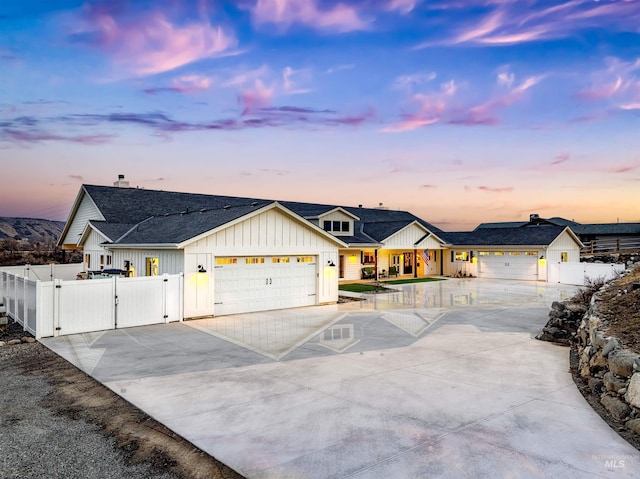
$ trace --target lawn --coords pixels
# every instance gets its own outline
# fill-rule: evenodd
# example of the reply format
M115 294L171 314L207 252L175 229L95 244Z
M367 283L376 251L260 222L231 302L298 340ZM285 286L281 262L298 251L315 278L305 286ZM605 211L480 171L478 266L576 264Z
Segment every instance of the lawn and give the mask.
M391 280L383 281L384 284L399 284L418 283L423 282L442 281L446 279L442 278L436 278L428 277L426 278L413 278L407 279Z
M402 284L439 281L445 280L442 278L411 278L409 279L389 280L380 282L379 286L374 283L361 283L343 284L339 285L339 290L352 292L363 293L378 291L393 291L393 290L380 285L388 285Z

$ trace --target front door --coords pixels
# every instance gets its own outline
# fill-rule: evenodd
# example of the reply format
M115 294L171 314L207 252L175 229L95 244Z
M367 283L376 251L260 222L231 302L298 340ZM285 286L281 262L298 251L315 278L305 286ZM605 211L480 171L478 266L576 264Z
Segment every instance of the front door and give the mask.
M407 275L409 274L413 274L413 253L409 252L402 253L404 257L403 274Z
M344 255L339 255L339 278L344 278L344 273L345 259Z
M400 264L401 266L401 255L395 254L391 256L391 264L390 266L394 267L397 274L401 272Z

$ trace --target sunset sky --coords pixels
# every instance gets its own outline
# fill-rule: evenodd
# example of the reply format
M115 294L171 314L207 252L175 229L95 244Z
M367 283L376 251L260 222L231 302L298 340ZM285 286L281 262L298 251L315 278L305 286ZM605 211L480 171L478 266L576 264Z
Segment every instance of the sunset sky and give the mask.
M373 207L379 204L409 211L448 231L471 229L481 222L527 220L530 212L587 222L640 221L640 0L367 0L338 2L318 0L136 0L74 1L8 0L0 3L0 216L22 216L66 220L81 183L111 185L120 173L140 188Z

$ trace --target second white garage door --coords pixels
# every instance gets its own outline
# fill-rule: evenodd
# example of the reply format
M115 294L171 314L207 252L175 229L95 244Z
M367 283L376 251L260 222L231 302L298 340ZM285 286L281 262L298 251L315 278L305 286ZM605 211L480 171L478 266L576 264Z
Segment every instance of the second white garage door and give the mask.
M478 276L482 278L499 279L534 280L538 280L537 259L537 252L484 252L479 255L478 260Z
M282 256L278 257L251 257L217 258L214 273L214 312L215 316L315 305L317 290L317 262L315 256Z

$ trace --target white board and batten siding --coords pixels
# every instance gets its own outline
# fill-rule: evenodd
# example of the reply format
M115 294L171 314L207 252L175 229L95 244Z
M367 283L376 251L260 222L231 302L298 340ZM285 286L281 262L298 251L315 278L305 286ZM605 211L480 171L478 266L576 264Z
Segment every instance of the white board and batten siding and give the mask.
M361 270L363 266L361 263L361 250L340 250L339 254L343 257L344 264L344 268L342 280L357 280L361 279Z
M562 253L566 252L568 256L566 262L580 262L580 247L569 233L565 230L548 246L546 251L547 255L547 263L555 263L562 262Z
M169 274L178 274L183 271L184 263L183 250L155 250L151 249L145 250L114 249L112 252L112 268L119 269L124 269L125 261L129 261L133 267L135 272L135 276L146 276L146 262L147 258L158 258L158 275Z
M393 250L399 250L412 251L418 248L415 243L422 238L427 232L425 228L415 223L413 223L392 235L388 238L384 240L384 249Z
M278 209L273 208L206 236L184 248L185 293L185 317L193 317L217 315L216 302L222 314L226 314L334 302L338 300L338 245L317 231ZM217 264L224 258L236 258L235 264ZM247 258L263 258L260 263L247 264ZM207 273L198 273L199 265L205 269ZM311 258L300 264L297 258ZM276 258L289 258L279 263ZM236 295L229 295L233 289Z
M104 218L89 195L83 194L83 197L81 201L72 223L63 239L62 244L67 245L77 245L77 244L89 220L104 220Z
M102 243L103 243L109 240L93 228L91 229L83 244L83 260L87 269L94 271L101 269L102 265L106 269L114 267L109 265L106 258L113 254L103 248ZM87 266L87 255L89 255L89 263ZM104 263L101 264L101 256Z
M319 217L318 226L322 229L324 229L324 221L328 221L349 222L349 231L345 231L333 232L333 234L338 235L352 236L354 233L354 217L347 214L343 211L337 210L339 211L333 211L327 214L323 215Z

